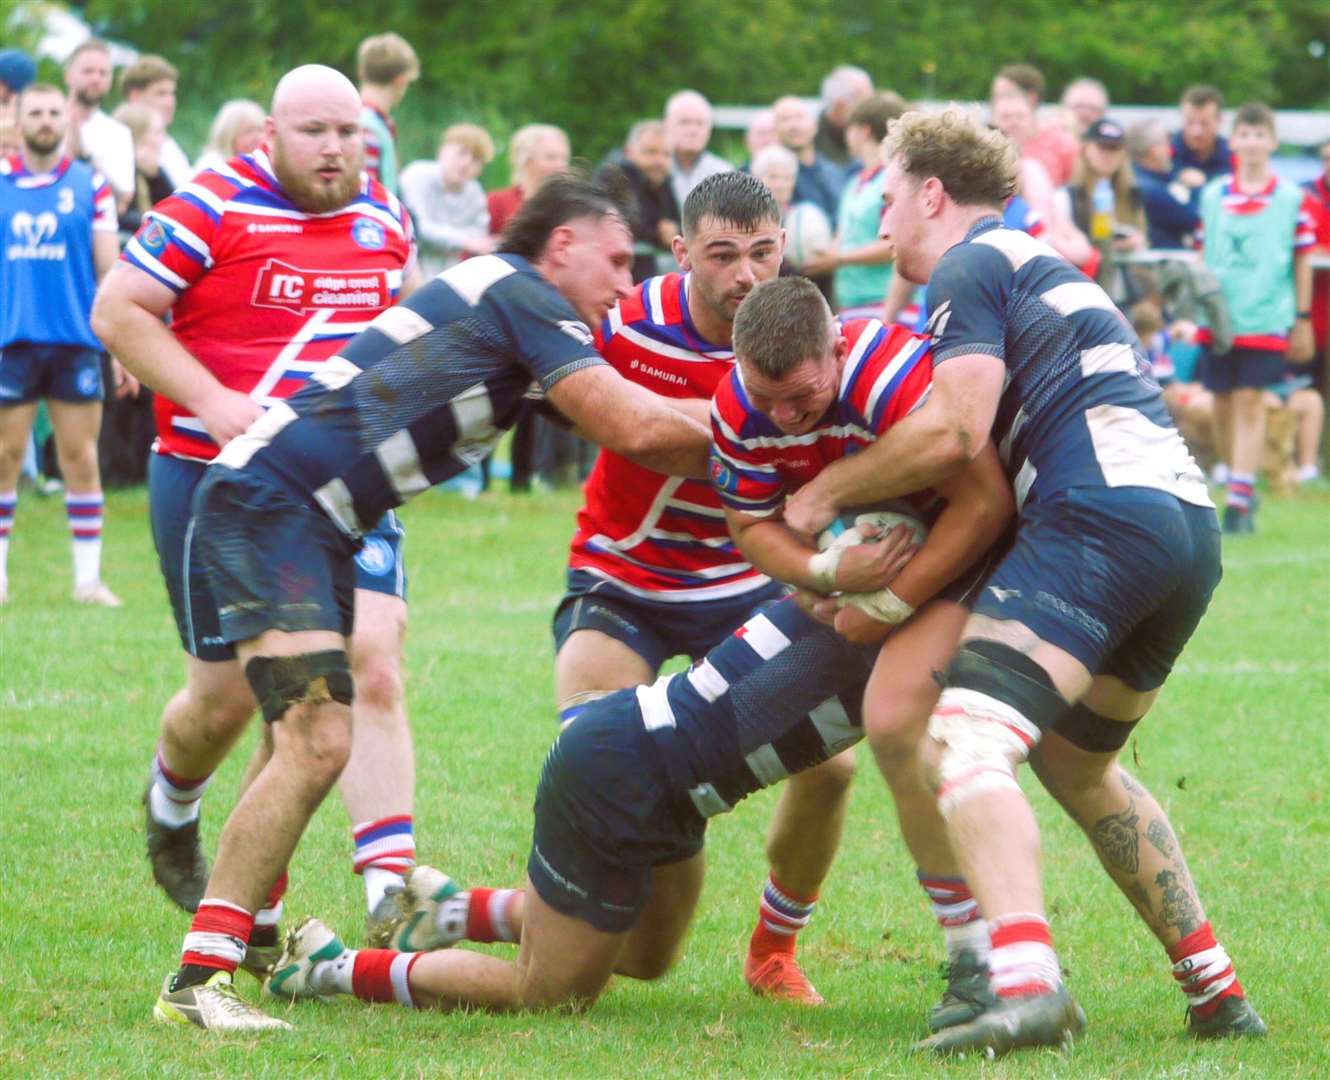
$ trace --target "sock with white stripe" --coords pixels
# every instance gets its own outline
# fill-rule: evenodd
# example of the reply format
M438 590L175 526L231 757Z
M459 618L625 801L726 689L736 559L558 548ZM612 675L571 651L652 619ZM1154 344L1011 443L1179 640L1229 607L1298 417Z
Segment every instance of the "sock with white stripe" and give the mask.
M460 901L463 896L467 897L466 939L477 943L500 942L516 942L520 940L520 927L515 924L513 908L522 890L514 889L473 888L453 899ZM439 922L444 924L447 914L442 905L439 914Z
M1206 922L1198 929L1168 949L1168 955L1173 964L1172 971L1193 1012L1201 1019L1209 1018L1219 1007L1223 998L1231 996L1243 998L1245 993L1226 951L1216 940L1210 923Z
M102 544L103 498L101 491L81 493L67 491L65 499L68 519L73 545L75 588L97 584L100 579L100 567Z
M170 828L180 828L196 820L199 816L200 802L211 780L211 773L199 778L188 778L181 776L169 768L163 758L162 749L159 743L151 768L151 785L149 793L149 809L155 821Z
M766 956L776 952L794 953L797 933L810 922L816 906L817 896L801 897L779 884L770 874L764 886L759 906L759 920L750 939L749 954L755 956Z
M17 503L17 491L0 492L0 592L7 591L7 562L10 536Z
M1231 472L1228 479L1226 497L1226 505L1237 509L1244 513L1250 512L1254 494L1255 478L1254 474Z
M184 939L179 970L173 982L173 990L203 983L219 969L232 974L243 958L254 923L254 915L239 906L223 900L206 898L200 904L192 919L190 929Z
M351 967L351 992L363 1000L384 1003L396 1003L411 1007L415 1005L410 989L410 970L424 953L402 953L391 950L375 949L363 949L355 952Z
M989 929L979 910L978 906L963 878L935 875L919 870L916 877L929 898L933 913L943 932L949 960L954 962L962 951L968 951L981 961L985 961L990 951Z
M1053 947L1048 923L1042 916L1031 913L1018 913L999 917L990 921L991 948L989 963L993 992L1000 997L1017 997L1055 992L1061 983L1061 974L1058 959Z

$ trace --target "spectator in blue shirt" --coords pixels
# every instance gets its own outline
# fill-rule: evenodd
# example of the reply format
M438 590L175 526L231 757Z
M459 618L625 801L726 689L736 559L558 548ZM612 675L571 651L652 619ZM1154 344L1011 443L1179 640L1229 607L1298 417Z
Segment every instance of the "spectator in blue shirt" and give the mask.
M804 99L790 94L777 100L773 106L777 137L780 143L793 152L799 161L793 203L810 202L821 208L834 227L836 221L840 195L844 185L844 174L842 169L816 150L814 143L817 129L816 117L811 107Z
M1170 138L1162 123L1157 120L1144 120L1133 125L1126 131L1126 145L1131 158L1146 216L1148 245L1152 248L1181 248L1191 246L1191 236L1198 224L1199 218L1193 195L1195 190L1173 176L1173 154Z

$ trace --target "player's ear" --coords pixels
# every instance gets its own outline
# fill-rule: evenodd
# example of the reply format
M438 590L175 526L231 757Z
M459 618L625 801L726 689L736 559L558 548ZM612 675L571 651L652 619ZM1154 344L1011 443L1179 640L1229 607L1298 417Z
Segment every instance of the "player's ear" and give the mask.
M692 269L688 254L687 246L682 235L676 234L672 241L672 252L677 263L681 270L688 271Z
M567 252L576 237L571 226L564 224L555 227L551 232L545 248L545 255L557 264L561 265L567 261Z

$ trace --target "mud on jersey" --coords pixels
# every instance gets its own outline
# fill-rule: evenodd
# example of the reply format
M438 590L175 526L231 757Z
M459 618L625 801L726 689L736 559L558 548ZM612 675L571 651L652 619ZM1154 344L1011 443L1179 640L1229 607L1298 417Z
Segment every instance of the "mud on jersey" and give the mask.
M330 357L395 301L415 258L412 225L404 206L376 181L366 179L350 205L317 215L299 210L282 191L263 148L201 173L151 211L121 257L174 291L179 296L172 309L172 329L180 343L227 388L246 392L265 407L291 396ZM209 461L219 450L196 417L160 394L156 399L159 452Z

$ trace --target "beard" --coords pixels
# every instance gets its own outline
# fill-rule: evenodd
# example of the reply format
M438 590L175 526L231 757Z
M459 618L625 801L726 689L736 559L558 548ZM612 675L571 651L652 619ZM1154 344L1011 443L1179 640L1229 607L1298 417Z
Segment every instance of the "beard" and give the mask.
M105 97L105 93L95 94L91 91L86 89L81 89L75 92L75 97L79 104L84 107L91 110L97 109L101 104Z
M331 183L314 173L303 173L292 166L287 158L279 137L272 138L271 157L274 173L285 194L297 208L307 213L325 213L343 208L353 200L360 190L360 159L344 159L342 174Z
M45 156L53 153L63 141L65 135L64 131L40 131L31 135L25 133L23 137L24 145L29 153L39 156Z

